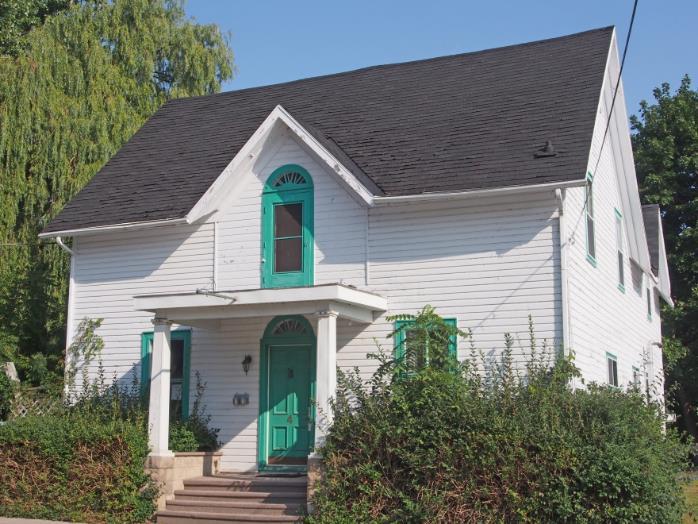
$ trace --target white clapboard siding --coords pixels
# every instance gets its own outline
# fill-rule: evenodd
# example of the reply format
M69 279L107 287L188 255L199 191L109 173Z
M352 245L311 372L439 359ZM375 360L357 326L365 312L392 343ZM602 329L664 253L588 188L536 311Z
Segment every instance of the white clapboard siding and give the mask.
M661 352L652 343L661 341L659 305L655 296L651 321L647 316L645 290L650 278L629 261L629 225L627 219L631 211L622 207L620 179L625 176L623 155L632 157L628 136L629 132L622 87L619 91L611 124L598 168L594 171L599 154L618 71L617 53L612 52L605 80L605 87L597 116L590 157L589 172L593 172L594 210L596 237L596 268L586 259L586 227L584 211L584 188L568 189L565 206L567 232L570 237L568 258L569 284L570 345L575 353L576 362L587 382L608 383L606 352L617 355L619 384L625 386L632 382L633 367L648 371L651 380L661 384ZM618 265L614 208L623 214L625 256L625 294L618 289ZM647 362L647 353L653 357Z
M107 381L114 376L123 384L128 384L136 377L140 378L140 333L152 330L151 314L134 310L133 297L139 294L190 291L211 285L213 273L213 224L204 224L199 226L165 226L151 229L117 233L106 233L76 238L74 246L77 253L74 260L72 299L70 303L73 334L83 318L104 319L98 332L105 344L102 360ZM98 362L93 362L90 368L90 378L95 379Z
M369 214L369 289L388 298L389 311L370 326L359 326L340 321L338 364L346 369L358 366L366 377L375 369L375 362L367 361L366 354L377 350L379 344L388 352L392 351L393 340L386 337L393 329L384 317L397 313L415 313L426 304L432 304L443 317L456 318L461 329L473 331L475 347L487 354L499 354L504 346L504 334L510 332L515 338L514 357L525 361L528 349L528 315L532 316L539 341L546 340L552 349L561 342L558 230L554 194L549 192L520 196L515 198L442 202L435 204L405 204L371 210ZM470 351L469 342L460 340L459 356L464 359Z
M340 282L357 286L365 285L365 262L367 210L348 194L328 172L327 168L321 165L292 137L286 135L277 146L267 161L244 174L244 190L232 201L224 204L212 220L218 223L217 235L218 245L218 289L253 289L261 287L261 196L265 182L274 170L286 164L301 164L312 176L314 187L315 284Z

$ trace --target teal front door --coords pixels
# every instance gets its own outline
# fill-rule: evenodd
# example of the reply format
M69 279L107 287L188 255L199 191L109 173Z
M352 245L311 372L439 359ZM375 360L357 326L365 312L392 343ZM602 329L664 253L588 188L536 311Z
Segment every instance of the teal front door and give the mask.
M269 359L269 402L268 407L269 425L267 435L268 465L302 465L306 464L311 444L312 420L311 387L310 373L311 369L311 346L307 345L270 345L268 349Z

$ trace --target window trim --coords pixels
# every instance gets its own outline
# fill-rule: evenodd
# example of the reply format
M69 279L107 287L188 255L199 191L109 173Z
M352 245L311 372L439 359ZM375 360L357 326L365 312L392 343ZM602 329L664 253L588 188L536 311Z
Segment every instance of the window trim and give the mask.
M618 281L618 289L623 293L625 293L625 263L626 255L623 242L624 238L623 215L617 208L614 208L615 220L616 241L618 265L617 271Z
M606 352L606 361L607 379L607 383L611 386L616 388L619 387L618 361L617 356L609 352ZM615 364L615 385L611 379L611 375L609 367L609 361L613 361Z
M642 388L642 376L640 368L636 366L632 366L632 379L633 387L636 387L640 392ZM636 380L637 377L637 382Z
M280 288L289 287L312 286L314 282L314 188L312 178L306 169L296 164L286 164L274 170L265 183L262 198L262 255L261 288ZM301 202L303 206L302 222L302 270L298 272L274 273L274 206L281 204L292 204ZM298 172L306 178L306 183L297 187L277 188L273 185L276 180L289 172Z
M596 244L595 237L596 227L594 214L593 195L593 182L594 176L591 172L587 172L585 180L584 206L585 228L586 250L586 259L593 267L597 267L596 252ZM588 223L590 217L593 225L593 237L590 239ZM592 203L591 209L591 213L589 213L589 207L588 203L590 194ZM594 254L592 256L590 249L592 245Z
M405 354L404 344L406 339L406 327L414 323L414 320L397 320L394 324L394 329L396 332L394 339L393 355L395 360L399 361L404 358ZM457 359L458 357L457 336L451 334L449 342L449 355ZM443 318L444 322L454 327L457 327L457 318Z
M191 329L178 329L171 331L170 336L171 340L179 340L183 341L183 365L182 388L182 418L187 419L189 415L190 375L191 343ZM142 397L145 397L149 389L151 370L151 351L154 333L153 331L146 331L141 333L141 381L140 388Z

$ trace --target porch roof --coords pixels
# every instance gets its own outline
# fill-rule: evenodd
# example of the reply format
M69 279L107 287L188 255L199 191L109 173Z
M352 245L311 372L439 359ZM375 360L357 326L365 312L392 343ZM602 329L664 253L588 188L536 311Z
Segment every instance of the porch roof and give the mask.
M293 314L312 314L322 311L334 311L340 316L359 323L372 323L376 315L387 311L387 299L379 295L341 284L324 284L315 286L273 289L231 290L198 290L192 293L175 293L140 295L134 296L134 305L136 310L152 312L156 317L161 317L181 324L208 326L222 319Z

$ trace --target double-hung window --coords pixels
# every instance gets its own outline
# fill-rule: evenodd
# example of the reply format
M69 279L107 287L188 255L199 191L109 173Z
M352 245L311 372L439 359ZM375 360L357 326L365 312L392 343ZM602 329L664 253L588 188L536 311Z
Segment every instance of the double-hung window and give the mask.
M607 366L608 378L608 384L617 388L619 384L618 376L617 357L610 353L606 353Z
M170 350L171 354L170 363L170 417L174 420L186 419L189 414L189 395L191 330L177 330L171 332ZM147 400L151 376L153 341L153 331L141 333L141 393Z
M410 320L400 320L395 322L394 353L395 359L399 361L404 359L409 351L414 350L417 360L414 364L418 369L429 364L430 356L430 348L413 348L412 345L416 343L414 331L409 328L414 325L414 321ZM448 344L447 353L453 359L457 359L457 337L454 335L450 335L447 344ZM448 326L457 327L457 319L453 318L447 318L443 320Z
M262 287L269 288L308 286L313 285L313 248L314 244L313 231L313 186L311 177L305 169L296 165L285 165L274 171L266 182L263 195L263 230Z
M593 175L589 173L586 178L585 193L585 211L587 259L595 266L596 262L595 237L594 207L593 188Z
M615 213L615 226L617 250L618 276L618 287L623 293L625 290L625 280L624 261L625 259L623 237L623 226L622 215L616 208Z

